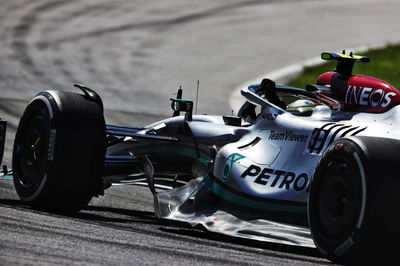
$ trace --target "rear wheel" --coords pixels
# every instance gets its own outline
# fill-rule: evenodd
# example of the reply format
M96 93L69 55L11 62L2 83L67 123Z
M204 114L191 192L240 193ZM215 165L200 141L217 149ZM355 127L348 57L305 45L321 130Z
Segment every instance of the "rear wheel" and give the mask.
M37 208L59 211L76 211L86 206L92 197L101 193L102 185L100 178L104 164L105 150L105 125L101 101L97 102L86 95L69 92L55 91L39 93L28 105L20 121L14 142L13 161L14 183L17 192L21 200Z
M323 155L316 169L310 188L308 211L310 228L315 244L322 254L335 262L369 263L376 259L381 263L390 258L393 254L392 241L400 238L399 222L396 208L400 203L400 197L397 191L400 184L397 168L399 162L398 155L400 148L400 140L366 137L352 137L347 139L341 139L329 146Z

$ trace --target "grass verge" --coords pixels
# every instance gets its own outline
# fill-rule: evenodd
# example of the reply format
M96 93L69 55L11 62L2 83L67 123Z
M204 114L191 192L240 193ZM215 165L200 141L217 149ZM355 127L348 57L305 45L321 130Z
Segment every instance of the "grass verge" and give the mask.
M400 89L400 44L392 44L383 48L373 49L358 55L363 55L368 56L371 60L371 62L366 64L360 63L356 63L352 72L355 73L373 76L388 82L398 89ZM303 88L307 84L315 84L317 77L321 74L325 72L331 71L335 68L336 62L331 61L318 65L304 68L303 72L287 85Z

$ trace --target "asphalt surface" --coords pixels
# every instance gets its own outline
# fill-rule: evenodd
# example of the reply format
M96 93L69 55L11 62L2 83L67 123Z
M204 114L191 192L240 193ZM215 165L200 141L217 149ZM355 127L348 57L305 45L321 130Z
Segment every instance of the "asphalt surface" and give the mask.
M94 89L102 96L105 106L105 116L108 123L122 125L142 125L170 116L169 99L179 86L183 86L185 98L195 98L196 82L200 80L198 113L228 114L232 111L228 103L229 95L236 86L261 74L317 55L322 51L335 51L344 48L400 41L400 2L396 0L357 0L353 1L291 0L270 1L210 0L198 1L176 0L155 2L142 0L130 1L126 0L112 1L100 0L60 1L40 0L34 1L2 0L0 7L0 117L9 121L4 163L10 165L13 138L19 119L29 99L40 91L48 89L72 89L72 83L82 83ZM73 216L66 216L36 211L22 204L15 193L11 180L0 178L0 265L25 264L132 264L215 265L224 264L279 265L318 265L331 264L314 250L232 238L210 233L182 224L159 220L153 218L152 199L147 187L118 186L110 188L103 197L94 199L86 209Z

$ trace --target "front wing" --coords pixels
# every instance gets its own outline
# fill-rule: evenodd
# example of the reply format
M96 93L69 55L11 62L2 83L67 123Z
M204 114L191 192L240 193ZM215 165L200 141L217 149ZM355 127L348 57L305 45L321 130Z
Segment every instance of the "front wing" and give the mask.
M315 248L309 229L305 226L287 223L279 222L269 217L264 213L256 212L250 209L240 209L232 208L221 199L210 191L210 187L213 183L212 177L194 179L184 186L172 190L168 190L155 194L155 212L158 217L168 219L187 222L194 226L201 225L205 228L210 231L238 237L282 244L286 244L306 247Z

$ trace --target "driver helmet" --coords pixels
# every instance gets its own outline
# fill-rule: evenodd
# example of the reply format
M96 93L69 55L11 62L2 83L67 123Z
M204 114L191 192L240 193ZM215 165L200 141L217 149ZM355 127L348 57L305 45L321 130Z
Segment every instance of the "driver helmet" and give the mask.
M299 99L287 105L287 106L286 110L296 115L304 116L308 116L312 114L313 111L318 104L318 102L312 100L306 99Z

